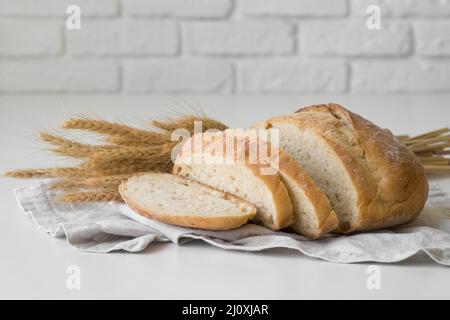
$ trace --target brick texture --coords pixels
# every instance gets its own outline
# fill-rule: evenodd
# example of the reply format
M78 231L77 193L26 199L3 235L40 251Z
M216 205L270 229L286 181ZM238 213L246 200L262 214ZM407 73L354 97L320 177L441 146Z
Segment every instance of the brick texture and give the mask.
M190 93L266 93L270 94L323 93L349 94L370 92L383 93L423 93L450 92L450 0L0 0L0 93L7 93L152 93L181 92ZM81 30L66 29L67 9L68 5L78 5L81 10ZM381 13L381 30L368 30L367 23L370 18L367 8L374 5L379 6Z
M66 15L66 8L70 5L78 5L80 8L83 16L96 17L105 17L118 15L119 11L119 0L0 0L0 16L19 16L54 17L52 16L62 17Z
M395 23L384 23L381 30L369 30L366 26L366 21L361 19L347 21L332 21L325 23L318 21L304 23L299 28L301 47L307 54L316 55L372 56L389 55L394 56L407 54L411 52L413 45L410 29L407 25Z
M427 56L445 56L450 57L450 21L421 21L416 24L417 40L417 50L419 54Z
M231 66L227 63L215 61L182 61L172 60L144 61L134 61L126 62L124 72L125 90L130 93L179 92L187 91L190 92L202 92L206 93L215 92L230 92L232 85L232 71Z
M333 61L310 62L288 61L261 61L244 63L240 68L239 90L245 92L282 93L292 93L299 92L303 93L318 92L344 92L347 88L347 67L341 62Z
M69 52L75 55L175 55L178 49L178 34L176 26L173 22L167 21L150 21L137 19L131 20L107 19L109 20L89 20L84 23L81 30L73 30L67 32L68 38L68 48Z
M312 17L317 16L321 17L326 16L344 16L347 12L347 0L270 0L238 0L237 5L239 10L240 10L247 15L259 15L278 16L276 15L287 16Z
M50 21L30 21L26 19L2 19L0 22L0 56L23 56L46 55L54 55L62 52L63 44L62 31L63 31L61 23Z
M0 92L116 92L119 88L119 70L117 64L113 62L103 61L84 61L43 60L45 61L16 61L0 62Z
M416 92L427 93L450 91L450 65L444 61L380 61L372 61L370 62L355 62L353 68L352 89L357 92L405 92L412 93Z
M357 15L365 15L367 7L371 5L376 5L380 7L383 16L392 17L450 17L450 0L352 0L352 11Z
M269 22L249 21L247 22L234 22L230 23L226 22L214 22L194 23L186 25L186 43L191 53L198 54L225 55L249 55L288 54L293 52L294 48L294 42L293 27L282 22L275 21Z
M125 14L139 16L145 15L146 16L165 16L199 18L222 18L227 16L231 9L231 0L152 0L148 1L144 0L123 0L123 6Z

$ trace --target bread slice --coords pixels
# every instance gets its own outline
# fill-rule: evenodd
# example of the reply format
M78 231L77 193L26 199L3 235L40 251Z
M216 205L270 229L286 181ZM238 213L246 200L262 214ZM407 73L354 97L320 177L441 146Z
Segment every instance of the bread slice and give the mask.
M293 215L293 209L288 192L279 175L273 171L269 174L265 174L264 169L271 169L269 164L258 161L252 162L247 160L250 152L248 143L242 148L231 154L227 155L224 146L224 134L196 134L185 143L175 162L173 170L174 173L238 196L254 204L258 210L254 220L273 230L278 230L289 226L294 222ZM196 141L203 147L194 149ZM241 156L245 157L244 161L239 160Z
M248 202L236 197L175 175L162 173L149 173L135 176L122 183L119 188L120 194L129 207L141 215L167 223L187 227L212 230L228 230L237 228L243 225L256 214L256 207Z
M291 227L294 232L301 234L310 238L317 238L324 234L334 230L338 227L338 219L336 214L332 209L329 200L299 163L282 151L280 149L278 171L282 181L286 186L293 206L294 218L294 223Z
M423 167L414 155L389 132L378 127L372 123L336 104L306 107L293 115L272 118L255 126L263 128L279 128L280 147L302 165L329 199L338 216L340 223L338 231L345 233L355 231L370 230L394 225L410 221L420 213L426 202L428 191L428 182Z

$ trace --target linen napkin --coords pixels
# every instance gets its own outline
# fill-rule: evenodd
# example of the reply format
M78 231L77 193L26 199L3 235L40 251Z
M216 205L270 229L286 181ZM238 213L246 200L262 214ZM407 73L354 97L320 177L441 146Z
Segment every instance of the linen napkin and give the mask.
M450 198L436 186L431 187L429 200L422 214L411 223L383 230L349 235L327 235L319 240L310 240L302 236L284 232L275 232L258 225L248 224L238 229L230 231L209 231L173 226L140 216L123 204L115 202L101 203L63 204L56 201L58 193L48 189L50 181L45 180L14 190L21 209L34 220L38 228L54 237L65 237L70 245L81 251L104 253L120 250L131 252L137 252L143 250L153 242L171 242L178 245L197 239L219 248L246 251L260 251L272 248L289 248L311 257L339 263L373 262L392 263L401 261L423 251L437 263L450 266Z

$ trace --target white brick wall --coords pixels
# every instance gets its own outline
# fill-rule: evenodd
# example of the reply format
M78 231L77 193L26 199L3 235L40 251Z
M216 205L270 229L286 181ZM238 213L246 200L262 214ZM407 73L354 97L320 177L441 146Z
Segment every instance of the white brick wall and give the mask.
M186 61L177 59L166 59L155 61L126 61L124 71L125 91L131 93L141 93L150 92L154 93L161 92L179 92L183 91L190 92L201 92L205 93L224 92L229 93L232 87L232 69L230 64L220 61L211 61L201 60L197 61L192 59Z
M2 19L0 22L0 56L8 56L12 58L22 56L53 55L63 52L63 40L62 36L63 30L61 24L50 21L30 21L27 19Z
M450 0L352 0L352 11L359 15L364 15L366 12L366 8L370 5L375 5L379 6L383 14L388 17L415 17L419 18L423 17L427 18L436 17L450 17Z
M450 92L450 0L0 0L0 93L163 93L167 92L234 93L340 93L345 94L375 92L380 93L423 93ZM68 30L65 26L67 5L80 5L82 15L81 30ZM380 6L381 13L381 30L369 30L366 25L368 15L365 10L372 5Z
M352 90L366 92L412 92L429 93L450 91L450 64L445 61L425 61L407 60L405 61L358 61L353 64Z
M195 18L222 18L227 16L230 11L232 6L232 2L228 0L149 0L145 1L139 0L122 0L125 14L135 16L156 16L177 17L184 18L188 17Z
M152 55L175 55L178 50L178 34L176 24L171 21L158 20L126 19L93 20L89 19L83 25L81 30L67 33L67 46L69 54L74 55L100 55L104 56L127 55L133 56Z
M450 21L421 21L416 24L417 44L417 48L418 54L426 56L450 56Z
M190 23L185 26L186 46L191 54L205 55L281 55L294 53L294 44L293 29L291 25L278 21L235 21L231 22L202 22Z
M262 60L245 62L238 66L240 75L239 80L240 87L242 91L256 93L260 92L267 93L300 93L323 92L338 92L342 93L346 91L348 80L347 67L343 62L337 61L311 61L305 62L298 59L284 59L275 61Z
M4 92L30 92L34 93L45 92L78 92L82 93L89 92L115 92L119 90L120 86L118 65L111 61L89 60L50 60L47 59L43 60L20 60L0 62L0 90Z
M300 24L300 46L307 55L318 56L330 55L339 56L361 56L365 57L380 56L403 56L411 52L413 44L409 26L404 23L385 22L381 30L370 30L365 27L366 21L362 19L354 19L356 20L334 21L325 22L321 21L306 21Z
M12 16L16 17L20 16L33 17L62 17L66 16L66 8L70 5L78 5L82 10L83 15L87 17L103 17L116 16L119 14L120 0L0 0L0 16Z
M320 17L331 16L344 16L347 12L347 0L237 0L237 4L238 10L247 15L274 16Z

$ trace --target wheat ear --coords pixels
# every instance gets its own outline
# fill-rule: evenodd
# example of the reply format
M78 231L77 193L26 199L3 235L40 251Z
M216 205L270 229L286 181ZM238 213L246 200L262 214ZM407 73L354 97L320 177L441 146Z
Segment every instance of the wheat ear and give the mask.
M106 141L112 144L120 146L155 146L160 145L166 143L172 139L169 133L161 132L149 132L149 135L145 136L141 136L138 138L127 136L111 136L106 138Z
M87 118L73 118L66 121L62 124L62 129L76 129L88 131L115 136L119 136L126 137L130 139L147 139L151 140L157 133L150 132L145 130L134 128L124 125L117 123L110 122L102 120L98 120Z
M108 201L123 201L118 191L106 190L99 191L91 191L87 192L69 193L61 195L58 200L63 203L74 202L85 202Z
M170 155L171 145L168 144L163 146L135 147L125 147L113 149L114 150L96 152L91 156L86 164L86 167L94 170L111 168L134 164L137 165L145 165L146 171L151 168L160 166L160 164L170 162Z
M120 174L122 175L117 175L98 177L87 178L83 180L64 180L58 181L50 185L50 189L54 190L58 189L59 190L73 190L85 188L98 188L117 189L120 183L130 178L133 174Z
M450 128L442 128L437 130L436 130L412 137L406 136L400 136L399 138L411 151L415 153L424 166L425 170L429 173L437 172L440 173L450 173L450 158L445 156L450 154Z
M202 132L212 129L216 129L222 131L228 128L225 124L216 120L205 117L186 115L176 118L168 118L161 120L155 120L151 122L152 127L162 130L172 132L177 129L187 129L192 135L194 132L194 128L195 122L200 122L202 127Z
M83 168L75 167L66 167L64 168L56 168L34 169L23 169L12 171L6 172L5 176L9 177L20 178L46 178L69 177L88 177L93 174L87 170Z
M97 146L86 144L81 143L70 140L57 135L51 134L47 132L40 132L40 136L41 140L57 147L57 148L51 150L57 154L67 156L78 158L83 158L88 156L96 151L109 149L111 147L105 146Z

